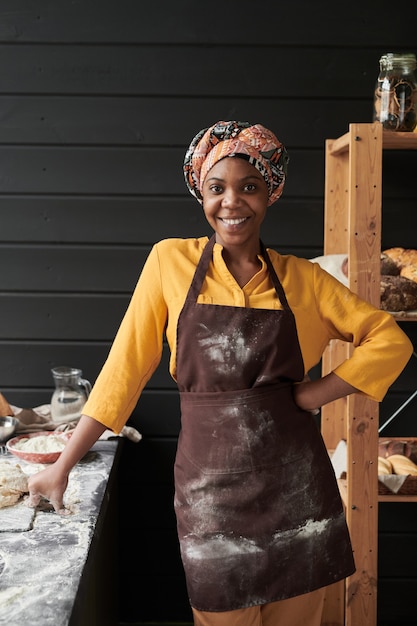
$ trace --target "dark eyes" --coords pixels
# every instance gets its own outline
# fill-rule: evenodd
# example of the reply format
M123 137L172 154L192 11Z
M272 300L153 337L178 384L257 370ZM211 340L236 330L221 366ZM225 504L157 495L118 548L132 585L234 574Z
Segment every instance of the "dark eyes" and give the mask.
M242 189L244 193L257 191L258 186L254 183L246 183L242 188ZM209 186L209 190L214 194L219 194L223 193L224 189L221 185L217 184L212 184Z

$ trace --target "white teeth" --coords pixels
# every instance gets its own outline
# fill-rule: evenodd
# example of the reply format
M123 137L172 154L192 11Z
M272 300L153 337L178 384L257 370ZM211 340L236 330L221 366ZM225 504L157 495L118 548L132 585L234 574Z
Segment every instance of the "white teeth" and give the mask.
M222 220L225 224L230 225L236 225L241 223L245 221L246 219L247 218L231 219L222 218Z

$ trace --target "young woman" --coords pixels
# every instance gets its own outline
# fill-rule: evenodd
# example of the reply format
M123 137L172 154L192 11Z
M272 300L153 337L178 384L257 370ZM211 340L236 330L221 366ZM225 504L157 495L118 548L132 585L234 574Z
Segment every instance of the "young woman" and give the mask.
M324 404L357 391L380 402L413 353L411 343L390 315L367 304L313 262L265 249L259 234L269 206L280 197L286 177L287 153L274 134L259 124L233 121L218 123L197 133L185 156L184 170L187 187L199 202L214 233L211 238L163 240L154 246L143 269L125 317L72 438L56 464L29 479L31 504L35 506L44 495L60 512L70 471L106 428L119 432L132 412L143 389L160 361L165 334L171 350L170 371L178 385L181 402L181 428L175 466L175 507L182 558L196 626L319 626L325 587L353 573L354 564L348 532L333 470L312 413ZM325 346L334 338L354 343L353 355L324 378L310 382L305 374L320 361Z

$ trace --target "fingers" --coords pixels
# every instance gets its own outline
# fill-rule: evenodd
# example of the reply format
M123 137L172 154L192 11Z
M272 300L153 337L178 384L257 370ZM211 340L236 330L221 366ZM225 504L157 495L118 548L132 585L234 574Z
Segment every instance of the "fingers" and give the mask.
M27 506L38 509L42 511L51 511L52 507L55 512L61 515L67 515L71 512L64 506L63 498L68 482L68 478L65 474L63 478L55 473L52 466L36 474L29 477L28 482L28 487L29 495L26 501Z
M29 493L29 495L25 502L26 505L31 508L36 508L39 504L42 497L40 494L33 493Z
M70 512L65 506L62 501L63 500L59 501L50 500L50 503L53 507L56 513L60 515L65 516L70 514Z
M38 508L42 511L54 510L57 514L62 515L70 515L70 510L66 508L62 500L63 499L49 499L37 493L29 493L29 495L25 501L26 506L33 508Z

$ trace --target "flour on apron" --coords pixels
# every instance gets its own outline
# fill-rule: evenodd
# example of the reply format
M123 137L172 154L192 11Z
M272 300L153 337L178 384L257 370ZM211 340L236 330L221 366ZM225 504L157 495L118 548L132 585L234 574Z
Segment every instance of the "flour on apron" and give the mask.
M294 318L280 283L264 246L262 252L283 310L260 309L196 303L210 262L215 241L214 235L203 251L178 322L177 337L177 379L181 402L181 428L175 464L175 506L181 551L191 606L202 611L226 611L275 601L302 594L335 582L353 573L354 567L351 546L335 476L319 430L311 414L298 408L293 400L292 384L303 380L304 368Z

